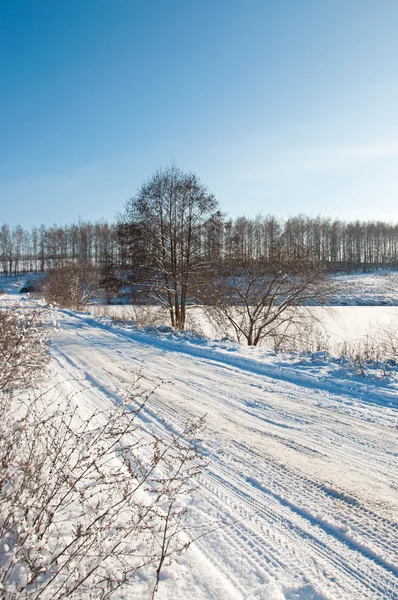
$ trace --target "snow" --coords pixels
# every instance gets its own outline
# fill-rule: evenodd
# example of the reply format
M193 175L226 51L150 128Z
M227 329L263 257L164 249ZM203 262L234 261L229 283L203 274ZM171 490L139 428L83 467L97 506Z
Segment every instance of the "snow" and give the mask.
M79 375L90 385L90 402L100 405L129 390L136 372L140 369L152 380L164 382L145 409L141 418L142 428L163 436L166 427L176 428L185 418L206 415L207 430L201 442L201 449L209 464L200 479L200 487L189 507L190 537L208 531L170 570L161 583L159 597L165 600L187 597L200 600L218 598L392 598L398 593L397 476L397 392L390 382L338 378L326 365L307 374L304 366L284 364L278 357L274 360L262 350L239 349L235 344L209 342L184 335L145 333L80 313L57 311L62 330L53 336L52 349L59 375L66 380Z
M398 307L372 306L334 306L326 309L317 307L312 309L321 321L325 331L330 337L331 346L334 346L347 340L359 339L367 335L371 335L381 329L388 329L392 323L398 323Z
M380 271L365 273L354 273L350 275L336 275L332 277L339 287L334 304L373 306L387 305L394 306L398 306L398 273L393 271Z
M396 376L364 378L352 372L347 365L318 356L311 360L302 357L275 355L265 348L245 348L228 341L212 341L193 335L162 330L139 330L131 324L113 322L110 318L52 308L50 318L59 324L50 336L55 380L65 392L76 391L82 413L109 406L130 392L139 371L151 381L160 384L139 416L142 432L152 432L162 438L179 429L186 419L206 416L206 428L200 440L200 449L207 463L188 502L187 540L197 540L163 572L157 597L162 600L300 600L398 598L398 388ZM359 324L368 323L379 308L347 307L351 314L344 330L351 337Z

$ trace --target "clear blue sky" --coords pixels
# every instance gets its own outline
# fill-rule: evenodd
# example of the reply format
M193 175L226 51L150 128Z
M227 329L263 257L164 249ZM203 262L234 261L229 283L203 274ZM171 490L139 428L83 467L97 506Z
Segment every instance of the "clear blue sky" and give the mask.
M398 221L398 0L0 0L0 222L23 225L63 223L81 219L112 219L128 198L156 169L171 162L196 172L217 196L223 210L234 216L272 213L282 217L300 213L332 215L344 219L378 219Z

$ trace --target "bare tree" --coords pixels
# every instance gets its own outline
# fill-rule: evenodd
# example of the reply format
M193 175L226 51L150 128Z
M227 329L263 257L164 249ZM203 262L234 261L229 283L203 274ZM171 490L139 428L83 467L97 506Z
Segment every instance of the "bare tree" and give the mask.
M42 284L41 289L48 302L56 303L64 307L78 310L84 308L87 304L101 289L99 269L87 261L77 261L77 262L60 267L56 269L50 269L46 278Z
M4 275L12 275L14 263L14 255L13 238L9 226L5 224L2 227L0 231L0 239L1 259L3 267L3 271Z
M210 222L221 220L221 215L217 210L218 203L215 198L193 173L185 173L175 166L155 173L127 203L123 221L135 229L134 251L141 267L145 268L146 290L151 297L168 309L172 326L178 329L183 329L185 325L187 303L196 297L197 286L210 267L206 256L203 240L204 233Z
M282 252L269 261L253 260L244 262L230 261L209 287L204 302L211 317L218 323L222 323L233 330L237 339L243 339L251 346L256 346L266 337L278 334L278 336L290 334L296 325L314 317L307 308L314 305L323 303L331 292L331 284L325 269L317 262L304 258L287 258Z
M100 267L100 278L99 283L102 291L105 297L107 304L110 304L111 300L119 293L123 285L123 281L118 275L116 267L109 256L105 255L102 263Z

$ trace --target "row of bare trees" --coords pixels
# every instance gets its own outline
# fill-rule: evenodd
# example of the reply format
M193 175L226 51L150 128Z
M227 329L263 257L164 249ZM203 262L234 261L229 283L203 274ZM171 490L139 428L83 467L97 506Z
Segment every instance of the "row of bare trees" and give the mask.
M346 222L323 217L314 218L301 215L282 221L271 215L258 216L254 219L243 217L233 220L219 217L209 220L202 229L200 243L206 257L219 264L232 259L241 261L248 260L271 259L276 247L284 249L285 254L292 259L303 253L327 266L329 271L350 272L356 270L364 271L382 268L398 268L398 225L379 221L357 222ZM139 223L133 220L127 204L126 211L119 217L117 223L100 223L81 222L67 226L36 227L25 231L20 225L12 228L4 224L0 229L0 269L4 275L32 272L42 272L81 260L90 262L97 266L114 265L120 268L135 268L139 262L137 254L137 238L146 234Z
M398 268L398 224L387 223L379 221L356 222L346 222L319 216L315 218L299 215L282 222L271 216L248 219L244 217L226 223L223 246L225 255L238 255L242 258L270 258L276 243L281 244L289 257L297 257L304 249L307 255L328 266L329 271L349 271L388 267Z
M302 255L303 251L307 257L311 257L325 265L330 272L350 272L358 270L364 271L383 268L398 268L398 224L379 222L347 222L321 217L312 218L302 215L283 221L269 214L252 219L241 217L234 220L225 218L210 221L205 228L201 241L202 247L208 258L221 264L226 261L265 260L272 259L276 249L283 248L285 255L293 259ZM132 223L128 210L118 224L117 230L119 257L121 264L133 264L137 236L139 229L136 222Z
M96 266L112 263L118 254L117 244L116 225L103 222L93 224L88 222L80 222L76 224L64 226L35 227L30 230L24 230L20 225L12 228L5 224L0 229L0 265L3 275L12 275L31 272L44 272L53 268L57 268L78 260L90 262Z

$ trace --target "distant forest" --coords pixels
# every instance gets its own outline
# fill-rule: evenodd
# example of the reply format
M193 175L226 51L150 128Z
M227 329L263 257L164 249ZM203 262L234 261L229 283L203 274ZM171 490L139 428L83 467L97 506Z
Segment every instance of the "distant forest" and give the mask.
M285 254L293 259L297 253L304 254L326 266L330 272L344 272L376 270L381 268L398 269L398 224L375 221L364 221L347 222L321 217L313 218L301 215L283 221L269 214L252 219L243 217L210 221L201 234L202 250L208 261L215 265L222 265L224 260L268 260L276 245L284 250ZM121 269L138 267L134 239L137 233L136 226L122 218L116 223L96 222L80 222L62 226L41 226L26 230L19 226L12 228L4 224L0 231L0 266L3 276L45 271L65 265L80 259L98 266L110 265Z

